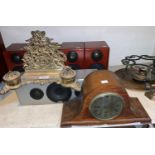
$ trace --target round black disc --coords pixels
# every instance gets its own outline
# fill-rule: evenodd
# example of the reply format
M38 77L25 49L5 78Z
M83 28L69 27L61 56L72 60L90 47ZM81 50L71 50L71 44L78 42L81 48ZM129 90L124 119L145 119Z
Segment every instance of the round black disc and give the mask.
M89 67L92 69L98 69L99 70L104 69L104 65L102 64L93 64Z
M55 102L61 101L65 101L69 100L70 96L71 98L71 93L72 93L70 88L63 87L62 85L54 83L50 84L47 88L46 93L47 93L47 97L51 100Z
M18 64L22 63L22 56L19 55L15 53L13 54L12 54L11 58L14 63Z
M74 94L78 97L82 96L81 95L81 91L74 91Z
M93 60L95 61L99 61L102 60L103 56L103 53L99 50L97 49L91 53L93 54L91 55Z
M37 100L41 100L39 99L43 98L44 94L42 90L38 88L35 88L30 91L30 95L33 99Z
M71 51L67 53L67 58L68 62L76 62L78 58L78 54L74 51Z

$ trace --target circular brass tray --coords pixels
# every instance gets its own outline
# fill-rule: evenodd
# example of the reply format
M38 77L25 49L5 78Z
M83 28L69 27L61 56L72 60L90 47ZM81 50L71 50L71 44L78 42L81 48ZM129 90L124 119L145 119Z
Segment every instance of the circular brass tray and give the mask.
M116 71L115 72L115 73L120 79L124 87L130 89L144 90L145 88L145 83L143 82L137 81L133 79L132 78L131 73L127 70L124 68Z

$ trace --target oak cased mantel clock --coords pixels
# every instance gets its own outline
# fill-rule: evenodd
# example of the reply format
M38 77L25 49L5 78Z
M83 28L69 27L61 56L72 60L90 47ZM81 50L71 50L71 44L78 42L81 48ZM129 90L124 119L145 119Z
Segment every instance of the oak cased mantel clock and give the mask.
M81 97L72 99L63 106L62 118L61 123L61 127L80 126L88 126L109 124L126 124L138 122L146 124L150 122L150 118L137 98L131 98L127 93L124 87L123 88L121 82L119 79L114 73L107 70L100 70L93 72L87 76L84 80L82 88L82 93Z

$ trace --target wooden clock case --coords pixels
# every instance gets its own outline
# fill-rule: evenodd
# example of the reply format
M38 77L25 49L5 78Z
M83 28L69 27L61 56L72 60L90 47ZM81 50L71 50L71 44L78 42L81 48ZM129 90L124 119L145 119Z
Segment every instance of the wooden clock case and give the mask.
M64 103L63 109L61 123L61 127L82 126L88 126L109 124L122 124L133 123L138 122L146 124L151 121L150 118L137 98L130 98L125 89L122 85L118 77L112 72L105 70L98 70L88 75L85 79L82 88L82 93L81 97L72 99L72 100L65 104ZM120 114L120 115L112 119L106 120L99 120L92 116L89 110L89 106L92 99L97 95L102 93L106 93L109 92L115 93L121 96L124 100L123 109ZM108 81L102 85L101 81Z

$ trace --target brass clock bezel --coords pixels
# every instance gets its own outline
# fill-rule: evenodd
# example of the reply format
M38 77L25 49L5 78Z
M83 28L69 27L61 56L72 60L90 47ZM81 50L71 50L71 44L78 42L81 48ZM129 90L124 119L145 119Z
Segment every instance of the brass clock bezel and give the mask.
M89 111L93 117L94 117L99 120L110 120L115 118L119 116L121 113L123 109L125 101L122 96L116 93L112 92L104 92L106 93L101 93L94 97L92 100L89 105ZM120 98L122 102L120 110L120 112L116 115L110 118L104 119L97 117L96 118L96 114L95 116L91 111L91 108L93 104L96 99L101 97L108 96L106 95L111 95L116 96Z

